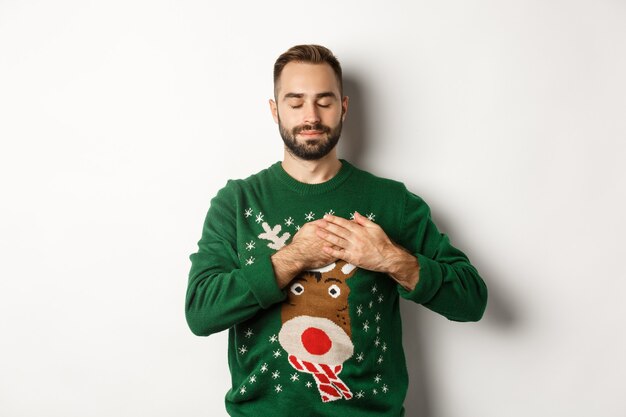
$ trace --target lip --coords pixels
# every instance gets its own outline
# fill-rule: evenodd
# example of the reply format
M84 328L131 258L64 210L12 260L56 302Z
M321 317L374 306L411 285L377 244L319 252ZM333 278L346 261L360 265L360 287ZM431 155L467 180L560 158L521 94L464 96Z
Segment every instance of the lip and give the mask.
M321 131L308 131L304 132L300 132L299 134L305 136L315 136L323 134L323 132Z

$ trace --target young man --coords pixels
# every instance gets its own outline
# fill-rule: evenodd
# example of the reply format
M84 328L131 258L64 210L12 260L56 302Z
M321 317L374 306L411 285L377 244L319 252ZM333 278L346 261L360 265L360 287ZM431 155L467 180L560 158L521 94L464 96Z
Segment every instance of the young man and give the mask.
M281 54L274 66L274 99L268 103L284 142L284 159L245 179L231 180L212 198L196 253L192 254L186 303L186 319L194 334L206 336L229 328L228 356L233 385L226 395L226 409L231 416L402 416L408 381L402 342L399 297L414 301L454 321L479 321L486 307L487 287L467 258L433 223L428 205L399 182L374 176L337 157L336 146L348 108L348 97L344 96L340 63L327 48L316 45L298 45Z

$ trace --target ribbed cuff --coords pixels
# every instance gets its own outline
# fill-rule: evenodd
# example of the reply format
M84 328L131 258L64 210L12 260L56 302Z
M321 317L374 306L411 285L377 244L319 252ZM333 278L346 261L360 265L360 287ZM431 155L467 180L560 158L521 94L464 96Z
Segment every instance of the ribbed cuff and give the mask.
M253 264L244 266L242 270L244 278L261 307L265 309L276 303L283 301L286 295L278 286L270 256L263 256L255 260Z
M420 304L424 304L432 299L442 284L443 275L440 267L438 263L420 254L416 255L419 265L419 278L418 282L413 290L408 291L398 284L398 291L401 297L415 302Z

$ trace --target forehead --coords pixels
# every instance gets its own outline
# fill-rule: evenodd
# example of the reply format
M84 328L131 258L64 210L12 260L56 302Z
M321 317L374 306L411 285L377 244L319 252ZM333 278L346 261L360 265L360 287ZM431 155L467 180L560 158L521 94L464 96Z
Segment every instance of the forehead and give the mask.
M339 98L339 85L333 69L326 63L315 64L296 62L290 62L284 67L278 82L278 95L283 95L289 93L294 93L314 95L322 92L331 91L336 93Z

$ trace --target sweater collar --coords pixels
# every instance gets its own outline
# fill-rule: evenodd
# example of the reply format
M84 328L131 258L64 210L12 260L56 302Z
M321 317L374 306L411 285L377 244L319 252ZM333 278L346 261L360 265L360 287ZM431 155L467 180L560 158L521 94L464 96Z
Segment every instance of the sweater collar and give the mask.
M339 171L330 179L322 183L314 184L310 184L301 182L292 177L282 167L281 160L272 165L269 169L271 173L290 189L295 192L302 195L310 195L321 194L335 189L343 183L354 170L354 166L345 160L340 158L341 166Z

